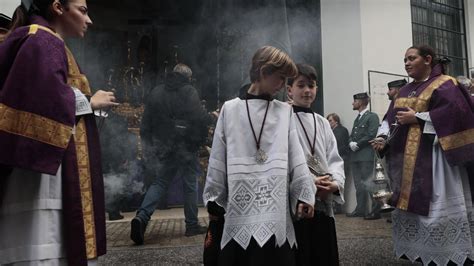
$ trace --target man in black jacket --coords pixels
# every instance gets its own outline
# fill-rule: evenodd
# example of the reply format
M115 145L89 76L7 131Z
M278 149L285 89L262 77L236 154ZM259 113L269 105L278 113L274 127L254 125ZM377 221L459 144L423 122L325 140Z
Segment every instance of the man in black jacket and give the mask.
M199 148L204 142L207 136L207 126L213 122L212 118L202 106L196 89L190 84L192 73L191 69L183 64L179 64L166 76L164 84L160 84L152 91L146 104L141 127L141 136L148 168L151 167L151 172L155 174L155 179L149 188L135 218L131 221L131 239L137 244L143 244L146 226L158 203L165 193L174 177L179 177L183 178L184 202L184 209L186 228L185 236L190 236L206 233L206 227L201 226L198 221L197 194L197 178L200 173L200 168L197 153Z

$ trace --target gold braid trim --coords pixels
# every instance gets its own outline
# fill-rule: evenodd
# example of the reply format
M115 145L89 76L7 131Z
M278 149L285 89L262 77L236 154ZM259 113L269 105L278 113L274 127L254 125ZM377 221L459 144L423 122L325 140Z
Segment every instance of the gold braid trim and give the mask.
M405 148L403 170L403 174L399 200L397 206L398 209L407 210L411 192L414 171L417 157L418 154L419 142L421 138L421 132L419 124L415 124L410 127Z
M71 86L79 89L84 95L88 96L92 96L90 86L86 76L81 73L79 68L73 56L71 51L66 46L66 52L67 56L69 73L68 74L68 79L67 83Z
M97 257L94 213L93 202L93 198L91 180L90 165L87 139L87 135L84 118L81 118L79 122L76 126L75 142L79 175L82 207L86 247L87 258L92 259Z
M37 33L39 29L40 29L49 33L55 36L61 40L63 40L61 36L49 28L36 24L33 24L29 26L29 30L28 34L31 35L33 35Z
M86 250L87 259L93 259L97 257L97 251L94 208L93 195L92 188L89 152L88 149L88 141L86 127L84 117L81 117L76 126L76 132L74 136L75 140L76 152L78 167L83 218ZM82 74L81 74L78 66L70 50L66 46L66 52L68 63L68 85L76 87L85 95L91 96L89 84L86 77Z
M402 180L400 191L400 196L396 207L403 210L408 210L409 201L412 188L413 176L419 148L420 141L422 133L419 124L412 124L409 129L405 147ZM433 92L441 86L445 81L452 80L457 84L453 77L445 75L441 75L428 86L418 97L402 98L397 98L395 104L395 108L407 108L409 107L415 110L415 112L426 112Z
M15 109L4 104L0 103L0 130L13 134L28 138L54 146L64 149L67 148L72 132L72 127L66 125L36 114Z
M440 144L444 151L446 151L457 148L467 145L472 144L474 144L474 129L469 129L464 131L463 131L450 135L440 138L439 139Z

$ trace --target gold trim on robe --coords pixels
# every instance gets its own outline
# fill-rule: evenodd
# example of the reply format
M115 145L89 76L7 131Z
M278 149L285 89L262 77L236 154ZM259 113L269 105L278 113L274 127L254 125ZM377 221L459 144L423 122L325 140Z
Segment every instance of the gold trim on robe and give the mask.
M457 148L474 143L474 129L469 129L464 131L463 131L450 135L440 138L439 139L440 144L443 150L446 151Z
M403 169L399 200L396 207L403 210L407 210L408 208L412 186L413 178L422 131L419 124L412 124L409 129L405 148ZM445 82L452 79L454 83L457 84L455 79L446 75L441 75L426 88L423 91L418 97L401 98L397 98L394 107L397 108L411 108L416 112L426 112L433 92L441 86Z
M97 248L95 224L94 206L91 176L89 152L88 149L88 141L86 128L84 119L82 116L76 126L76 132L74 136L75 140L76 152L79 173L80 187L82 207L86 249L86 254L88 259L92 259L97 258ZM81 74L78 66L70 50L65 46L68 63L68 85L78 88L83 94L90 96L91 92L88 81L85 75Z
M92 96L89 83L85 75L81 74L80 70L73 56L71 51L66 46L66 52L67 56L69 73L68 74L68 79L67 83L71 86L79 89L83 94L87 96Z
M94 213L90 166L89 163L89 155L88 150L87 135L84 118L81 118L76 127L76 134L74 134L77 157L80 185L83 217L87 258L92 259L97 257L97 255Z
M39 28L40 29L50 33L60 39L63 40L61 36L60 35L56 33L52 30L44 26L42 26L37 24L33 24L29 26L29 31L28 33L29 35L36 34Z
M32 113L15 109L4 104L0 103L0 130L13 134L22 136L28 138L54 146L64 149L67 148L72 132L72 127L66 125L45 117Z

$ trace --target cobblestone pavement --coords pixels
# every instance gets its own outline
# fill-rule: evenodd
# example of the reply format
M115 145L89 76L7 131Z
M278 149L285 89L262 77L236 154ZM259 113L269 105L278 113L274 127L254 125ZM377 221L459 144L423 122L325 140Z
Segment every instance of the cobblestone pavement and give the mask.
M204 235L189 237L184 236L185 227L181 208L168 211L160 211L149 223L145 236L145 244L137 247L130 239L130 220L134 214L125 214L126 219L107 223L108 254L99 259L100 265L202 265L202 250ZM336 224L341 265L412 265L409 262L395 259L392 251L391 230L391 225L384 219L372 221L367 221L360 218L348 218L344 215L336 215ZM207 218L201 216L200 221L203 225L207 225ZM205 215L205 211L201 208L200 215Z
M204 243L204 235L200 235L189 237L184 237L185 227L184 219L157 219L150 221L147 227L145 235L145 247L149 246L162 247L191 246L196 246ZM134 242L130 238L130 222L121 222L119 223L107 223L107 244L109 248L132 247L134 246ZM207 218L200 218L201 225L208 225Z

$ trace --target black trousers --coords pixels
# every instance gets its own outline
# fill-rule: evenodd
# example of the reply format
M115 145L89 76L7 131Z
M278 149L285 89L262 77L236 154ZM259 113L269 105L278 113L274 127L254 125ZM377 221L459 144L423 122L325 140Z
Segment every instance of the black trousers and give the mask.
M236 241L232 240L221 250L220 247L222 236L224 221L210 221L205 241L203 261L204 265L209 266L219 265L226 266L295 266L295 249L290 247L289 243L287 242L281 247L276 247L275 235L263 246L261 248L253 238L252 238L247 249L243 249Z
M298 245L298 249L296 251L296 265L300 266L319 265L330 266L339 265L339 259L337 241L336 230L334 218L328 216L322 212L316 210L314 217L310 219L305 219L294 222L296 237Z

